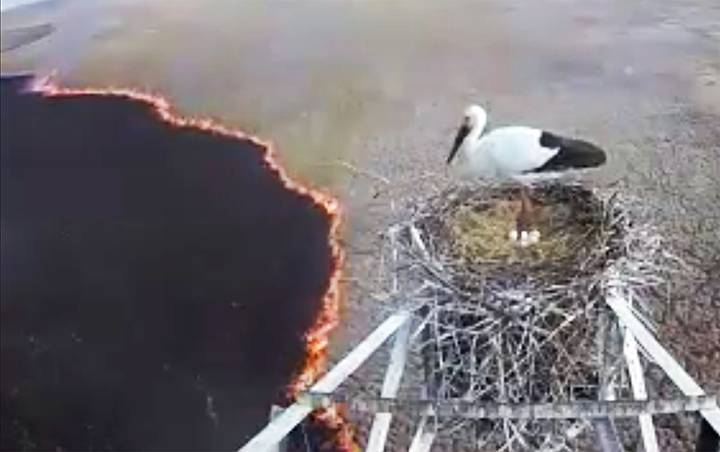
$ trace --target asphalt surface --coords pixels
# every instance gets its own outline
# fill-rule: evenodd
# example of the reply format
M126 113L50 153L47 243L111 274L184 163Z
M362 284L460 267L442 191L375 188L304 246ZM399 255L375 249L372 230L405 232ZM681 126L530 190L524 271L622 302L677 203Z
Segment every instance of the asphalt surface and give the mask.
M121 1L102 10L103 27L86 47L59 63L67 67L60 77L69 84L122 84L163 91L185 112L213 116L276 141L282 161L297 178L329 189L339 197L345 207L348 247L348 298L342 314L344 321L333 340L333 358L340 358L386 314L371 298L373 257L370 253L377 233L391 218L389 194L373 199L373 180L330 163L338 158L399 184L431 171L439 177L411 183L411 189L393 197L399 203L436 189L431 181L445 179L443 162L463 108L470 102L482 103L489 110L491 126L513 123L531 125L590 139L608 149L609 165L592 177L597 186L613 186L644 198L654 219L704 272L675 295L666 339L688 369L710 389L719 387L720 376L712 363L720 361L720 332L711 326L720 322L720 303L711 268L720 251L720 6L712 0L607 0L328 1L324 0L255 2L158 0L154 2ZM3 56L3 69L43 66L48 50L39 45L11 58ZM372 371L350 383L357 388L368 387Z

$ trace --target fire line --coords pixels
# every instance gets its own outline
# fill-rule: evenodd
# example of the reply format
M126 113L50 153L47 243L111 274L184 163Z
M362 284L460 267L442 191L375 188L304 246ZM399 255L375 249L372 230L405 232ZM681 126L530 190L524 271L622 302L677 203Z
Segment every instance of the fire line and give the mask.
M178 127L196 128L239 140L250 141L264 150L264 161L279 178L286 188L308 197L316 204L322 206L331 219L328 241L331 250L333 266L327 289L323 297L320 311L313 325L304 337L305 349L303 363L287 388L287 396L292 399L298 393L307 389L326 371L329 337L339 323L339 309L341 296L340 283L345 260L345 253L340 244L340 231L342 223L342 214L338 201L327 193L304 185L292 179L277 161L275 148L271 142L236 129L232 129L210 119L183 117L173 112L171 104L166 98L160 95L127 88L110 87L106 88L73 88L61 87L52 80L52 75L34 84L31 89L46 96L76 96L91 95L124 97L144 102L152 106L163 120ZM314 413L315 420L335 433L330 445L334 450L349 451L357 450L353 429L345 419L339 406L335 405L328 408L319 410Z

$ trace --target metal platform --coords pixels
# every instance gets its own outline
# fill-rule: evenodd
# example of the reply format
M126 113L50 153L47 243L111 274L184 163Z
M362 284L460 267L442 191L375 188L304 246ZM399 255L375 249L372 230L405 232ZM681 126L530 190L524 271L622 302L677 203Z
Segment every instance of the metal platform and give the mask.
M645 451L659 450L652 421L652 415L698 411L705 421L704 442L711 445L720 433L720 412L717 395L708 395L657 340L654 336L636 317L620 294L615 294L607 300L620 324L626 329L625 341L635 341L678 387L686 397L668 400L650 400L635 391L635 400L586 402L545 405L477 404L449 401L397 400L396 396L407 358L412 317L409 312L399 312L390 316L312 387L308 393L299 395L297 402L272 419L267 426L239 450L245 452L277 451L282 440L316 408L325 407L335 403L345 403L349 409L374 415L370 436L365 448L367 452L384 451L394 409L411 407L422 416L409 450L413 452L429 451L437 434L433 427L435 420L440 417L503 418L549 419L564 418L602 420L620 417L637 417L640 423ZM334 393L345 379L356 370L391 337L395 337L393 349L380 396L376 399L346 399ZM639 361L635 362L631 359L627 365L635 367L635 383L641 381L643 370ZM595 427L602 429L602 421Z
M622 451L615 424L616 419L637 419L642 447L645 452L660 452L653 416L684 413L698 413L702 424L699 430L697 452L716 452L720 430L720 411L717 394L707 394L661 344L646 324L646 320L637 310L638 302L633 291L613 267L603 270L602 316L598 316L597 331L613 333L607 347L614 349L608 373L623 374L621 386L611 378L604 378L592 400L570 400L559 403L505 403L501 400L479 401L436 397L426 371L427 400L398 399L398 393L409 353L422 351L418 344L433 326L419 311L400 309L384 321L305 393L298 395L295 403L269 422L267 426L239 450L243 452L277 451L278 444L315 409L342 403L350 411L372 415L372 425L364 451L379 452L387 450L388 434L396 412L415 413L419 421L408 450L412 452L429 452L441 433L438 426L445 418L512 422L539 421L556 422L573 420L564 424L563 436L572 440L588 430L595 431L591 441L600 452L618 452ZM390 338L394 340L381 392L374 398L347 398L337 391L341 384ZM645 363L651 363L662 371L678 390L678 397L667 399L651 398L645 379ZM409 241L417 255L428 254L418 230L411 224L408 231ZM555 452L571 450L561 445L549 443L538 449L544 452ZM397 276L392 274L389 292L400 298ZM388 234L390 243L395 243L400 230L392 227ZM390 261L396 264L398 258L397 247L391 246ZM511 446L502 450L515 450Z

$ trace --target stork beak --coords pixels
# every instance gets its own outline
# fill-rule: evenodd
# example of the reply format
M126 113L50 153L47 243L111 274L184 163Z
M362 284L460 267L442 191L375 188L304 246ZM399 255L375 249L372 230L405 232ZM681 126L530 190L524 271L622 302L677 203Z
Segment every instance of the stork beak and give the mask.
M467 135L470 133L471 129L467 120L465 120L458 130L456 136L454 140L453 146L446 162L446 164L450 164L455 156Z

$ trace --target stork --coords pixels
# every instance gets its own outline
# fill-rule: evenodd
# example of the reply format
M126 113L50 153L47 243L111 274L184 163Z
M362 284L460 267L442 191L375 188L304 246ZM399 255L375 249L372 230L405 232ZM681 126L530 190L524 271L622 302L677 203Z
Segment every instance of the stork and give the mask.
M473 178L482 178L499 181L512 181L520 183L520 211L516 218L516 228L509 233L510 239L519 242L522 247L539 241L540 233L536 228L529 230L534 221L530 190L534 182L556 179L570 171L599 167L606 162L606 153L596 145L581 139L566 137L536 128L524 126L509 126L497 128L483 134L487 123L487 112L479 105L470 105L465 111L462 124L457 132L451 151L447 159L448 166L454 162L461 175Z

